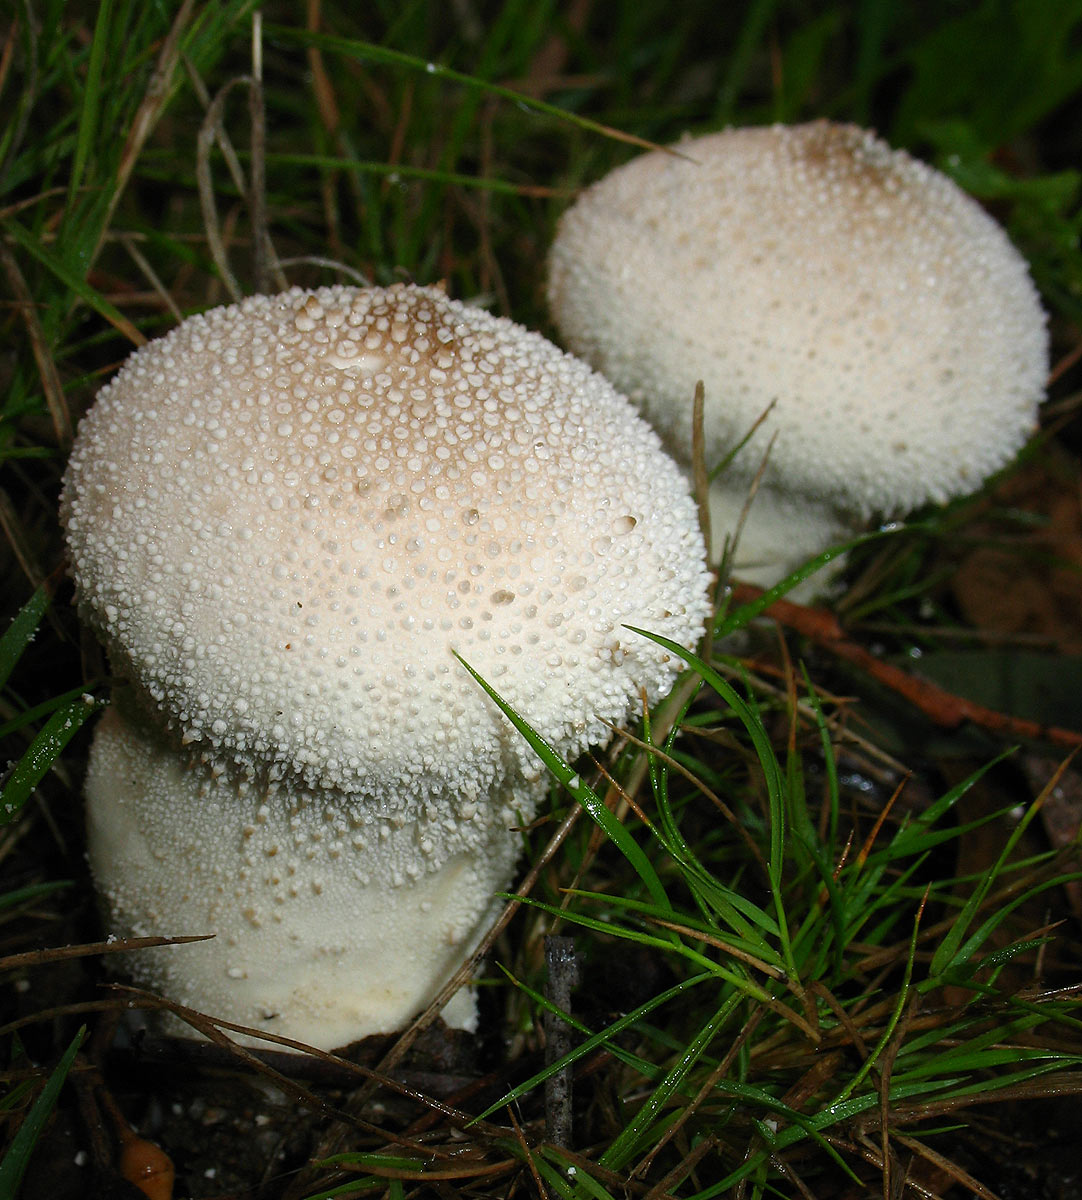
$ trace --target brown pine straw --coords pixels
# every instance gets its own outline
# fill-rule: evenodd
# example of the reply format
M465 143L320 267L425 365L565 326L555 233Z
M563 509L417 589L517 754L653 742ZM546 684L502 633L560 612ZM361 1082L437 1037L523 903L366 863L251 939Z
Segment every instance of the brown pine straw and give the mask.
M955 729L967 721L1003 736L1042 740L1066 747L1082 747L1082 732L1011 716L983 706L881 660L847 637L834 613L827 609L803 606L780 598L768 606L762 614L812 640L837 657L854 664L875 680L903 697L942 728ZM736 606L753 603L766 593L764 589L745 583L733 582L732 598Z

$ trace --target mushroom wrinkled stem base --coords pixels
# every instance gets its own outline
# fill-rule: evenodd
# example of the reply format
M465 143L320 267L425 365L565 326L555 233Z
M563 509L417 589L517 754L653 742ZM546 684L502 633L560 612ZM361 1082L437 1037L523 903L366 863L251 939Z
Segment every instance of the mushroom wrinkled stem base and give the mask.
M510 885L521 845L510 824L536 806L536 789L512 791L497 820L479 810L473 847L449 854L435 852L433 821L422 810L381 817L370 804L332 808L314 797L279 787L242 786L189 760L164 741L129 721L114 707L103 716L95 735L86 787L89 860L108 912L108 927L117 937L213 931L213 940L132 953L126 965L134 979L190 1007L329 1050L367 1035L397 1029L426 1006L474 947L500 905L494 895ZM474 995L463 988L442 1013L448 1025L473 1030L477 1018ZM174 1023L171 1033L191 1034Z
M719 562L726 548L726 541L739 531L729 574L757 586L769 588L829 547L849 541L863 531L863 523L834 506L807 496L793 495L767 485L759 485L748 505L748 483L724 475L710 484L708 498L712 536L711 559ZM803 602L823 592L828 581L845 561L844 554L837 554L828 567L817 572L789 592L791 599Z

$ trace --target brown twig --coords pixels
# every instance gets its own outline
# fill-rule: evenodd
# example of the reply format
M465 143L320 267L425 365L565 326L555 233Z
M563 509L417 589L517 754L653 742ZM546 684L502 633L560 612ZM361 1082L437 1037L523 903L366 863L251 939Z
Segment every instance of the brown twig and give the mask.
M192 16L195 0L182 0L169 31L162 43L159 57L143 98L133 120L122 152L115 185L109 198L107 214L101 224L102 234L91 258L92 263L96 259L113 215L144 145L165 107L179 60L182 36Z
M218 92L208 108L197 137L197 182L201 209L207 242L222 282L234 302L239 302L243 297L243 292L229 264L228 256L222 236L210 167L210 150L222 128L225 103L230 92L238 85L253 85L250 76L239 76L226 83Z
M262 72L261 14L257 11L253 16L252 41L252 72L248 95L251 132L250 145L250 169L248 199L249 211L252 227L252 269L254 290L262 295L270 290L270 253L266 193L265 158L266 128Z
M0 957L0 970L9 970L76 958L132 951L152 947L186 944L211 939L213 934L176 937L139 937L42 949Z
M874 679L903 697L942 728L953 729L967 721L1003 736L1045 740L1058 745L1073 747L1082 746L1082 732L1070 730L1008 715L978 704L881 660L848 638L834 614L830 610L802 606L780 598L768 606L763 614L811 639L836 656L854 664ZM764 590L749 584L737 583L733 587L733 599L736 604L752 604L764 594Z

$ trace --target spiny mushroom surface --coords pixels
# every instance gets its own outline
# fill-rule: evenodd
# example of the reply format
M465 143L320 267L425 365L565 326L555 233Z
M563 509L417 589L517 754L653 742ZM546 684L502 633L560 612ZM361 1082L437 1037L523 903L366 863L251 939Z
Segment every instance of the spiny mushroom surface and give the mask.
M965 493L1009 460L1032 431L1047 369L1046 321L1024 261L997 224L947 177L859 128L820 121L800 126L732 129L638 157L589 188L562 218L550 261L549 298L564 341L636 401L679 456L690 456L691 402L697 380L705 381L706 464L718 463L771 404L775 405L763 428L726 474L726 497L714 504L720 536L729 530L771 435L777 434L764 480L764 509L809 502L825 510L815 523L842 530L875 514L893 514ZM783 522L775 522L771 538L784 537Z
M385 290L333 288L251 299L195 317L134 355L84 419L67 474L62 509L81 610L109 648L117 673L128 678L171 730L245 772L298 777L306 784L365 794L422 791L430 775L463 801L511 763L535 771L529 751L451 656L454 648L561 751L573 755L625 717L640 686L657 696L677 667L654 645L620 627L631 623L691 644L706 613L705 574L692 501L654 434L605 380L537 335L429 289L401 286Z
M139 982L184 1005L329 1050L368 1033L393 1030L426 1005L471 951L513 873L519 842L508 830L515 819L514 787L485 799L496 819L478 824L469 840L455 836L454 823L421 809L410 822L384 818L375 806L344 805L325 796L273 785L238 784L180 753L157 733L113 708L104 715L95 734L87 777L88 857L97 882L108 902L111 931L134 937L186 931L216 933L213 941L143 950L128 956L128 967ZM449 1025L471 1026L475 1016L470 989L461 989L441 1013ZM518 803L531 808L535 797L524 793Z
M509 883L519 840L513 826L532 817L546 784L532 752L454 656L457 651L564 756L575 756L638 706L641 687L652 701L671 685L682 663L624 623L694 645L709 609L704 549L685 481L656 436L606 380L537 335L426 288L296 290L208 312L135 353L81 424L61 504L81 610L106 644L116 673L127 680L122 711L100 724L87 782L91 859L116 934L216 933L216 939L135 958L134 973L172 998L324 1047L400 1026L429 1000L471 949L496 891ZM473 1000L460 1000L448 1019L468 1025ZM277 979L272 946L283 947Z

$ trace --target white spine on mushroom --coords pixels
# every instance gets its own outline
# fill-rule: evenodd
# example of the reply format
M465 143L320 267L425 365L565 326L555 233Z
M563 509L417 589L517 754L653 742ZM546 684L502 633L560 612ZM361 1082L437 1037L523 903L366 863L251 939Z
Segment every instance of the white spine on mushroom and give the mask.
M966 493L1009 460L1033 429L1047 371L1046 321L1024 261L995 222L947 177L857 128L822 121L800 126L727 130L636 158L587 190L561 220L550 263L549 297L555 319L567 344L638 402L678 456L690 457L691 401L697 380L704 380L707 466L719 462L772 403L771 416L728 471L714 498L718 542L730 530L771 435L777 435L743 545L752 558L795 551L797 559L824 546L799 544L799 524L785 536L783 510L818 509L808 531L841 532L877 513L890 515Z
M466 948L493 892L509 882L518 820L531 818L546 784L535 756L453 656L457 651L563 755L574 756L637 708L640 687L654 700L670 686L682 662L623 626L639 626L693 646L709 611L704 549L686 484L655 435L603 378L533 333L425 288L328 289L252 299L193 318L133 355L81 425L61 502L81 610L108 647L115 672L132 682L125 710L135 722L105 721L94 751L89 791L93 865L119 933L219 933L219 941L138 958L136 968L171 995L235 1018L281 1009L269 1027L325 1046L399 1025L421 1006ZM296 949L314 996L343 986L333 945L355 966L392 942L412 949L414 989L362 1016L363 1002L347 991L350 1015L312 1017L291 982L275 993L262 973L275 912L294 943L319 930L319 954ZM444 906L454 878L454 955L415 929L418 904ZM374 958L366 979L390 978L397 969ZM271 915L258 922L226 916L234 906Z

